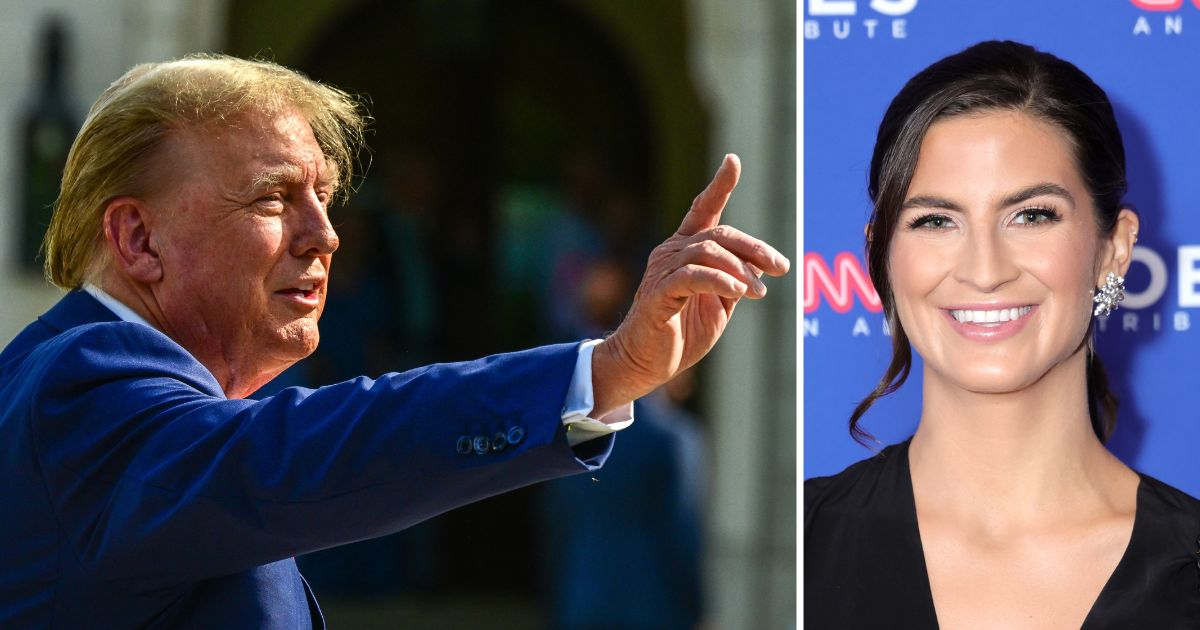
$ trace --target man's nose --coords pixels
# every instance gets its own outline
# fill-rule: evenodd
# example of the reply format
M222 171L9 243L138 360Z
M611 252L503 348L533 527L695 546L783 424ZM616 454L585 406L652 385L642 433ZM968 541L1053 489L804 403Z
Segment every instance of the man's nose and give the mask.
M1019 267L1012 253L996 230L976 230L964 241L955 266L955 278L985 293L993 291L1019 276Z
M315 193L310 193L295 207L296 225L293 233L292 254L298 257L314 257L332 254L340 245L339 239L329 219L326 206L322 203Z

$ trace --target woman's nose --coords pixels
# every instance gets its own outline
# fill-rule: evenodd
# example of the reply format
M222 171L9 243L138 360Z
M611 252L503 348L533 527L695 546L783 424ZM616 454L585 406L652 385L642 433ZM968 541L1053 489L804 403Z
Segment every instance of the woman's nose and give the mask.
M985 293L992 292L1017 277L1019 271L1013 254L1005 244L998 234L990 230L977 230L964 242L955 265L955 278Z

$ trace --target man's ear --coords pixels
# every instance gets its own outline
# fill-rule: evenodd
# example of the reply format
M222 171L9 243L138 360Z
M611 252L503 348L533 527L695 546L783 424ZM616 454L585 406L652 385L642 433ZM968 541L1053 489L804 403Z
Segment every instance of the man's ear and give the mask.
M1120 211L1112 234L1105 237L1101 257L1097 286L1103 286L1106 273L1113 272L1123 277L1131 265L1134 246L1136 242L1140 224L1137 214L1130 207L1123 207Z
M104 235L116 266L132 279L143 284L151 284L161 280L163 273L161 261L151 238L151 225L149 209L144 201L133 197L124 196L115 198L106 206L103 221Z

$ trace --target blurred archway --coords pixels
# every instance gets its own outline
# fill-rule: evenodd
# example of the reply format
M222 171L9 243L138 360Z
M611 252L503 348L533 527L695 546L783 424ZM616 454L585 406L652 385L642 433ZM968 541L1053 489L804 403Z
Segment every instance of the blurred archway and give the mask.
M343 239L323 330L323 345L297 379L321 382L574 338L569 315L560 313L564 299L546 287L570 287L574 251L617 256L634 265L671 229L704 179L708 119L688 75L685 3L612 3L599 0L469 1L325 0L300 16L285 1L231 2L227 51L237 55L261 55L301 69L317 79L367 97L375 119L370 169L356 201L334 215ZM536 534L531 515L532 492L524 490L451 512L410 533L409 547L436 551L403 576L379 576L436 594L482 592L505 594L530 603L536 595ZM395 552L377 542L363 557Z

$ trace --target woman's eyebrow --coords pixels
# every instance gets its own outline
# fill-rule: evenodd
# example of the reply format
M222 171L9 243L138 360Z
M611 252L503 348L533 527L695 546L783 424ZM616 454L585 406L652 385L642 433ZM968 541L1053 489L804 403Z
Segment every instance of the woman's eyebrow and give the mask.
M920 195L908 199L901 205L901 210L918 207L933 208L961 211L961 207L957 204L945 198L929 195Z
M1036 197L1047 195L1061 197L1074 206L1076 201L1069 191L1060 185L1048 182L1043 182L1023 188L1004 197L999 204L1001 208L1015 205ZM907 200L901 205L901 210L919 207L961 211L962 207L952 201L941 197L930 195L918 195Z
M1048 182L1043 182L1027 187L1008 195L1001 201L1000 206L1005 207L1015 205L1036 197L1048 195L1062 197L1074 207L1076 201L1069 191L1060 185Z

